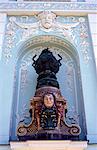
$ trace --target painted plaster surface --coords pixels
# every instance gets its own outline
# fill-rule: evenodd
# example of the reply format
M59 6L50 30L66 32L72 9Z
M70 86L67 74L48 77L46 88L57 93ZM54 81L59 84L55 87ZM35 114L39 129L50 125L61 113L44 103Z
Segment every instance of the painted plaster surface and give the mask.
M79 62L78 64L80 69L76 71L80 77L82 85L83 96L85 111L87 126L87 136L89 141L95 143L97 142L97 118L95 114L97 114L96 110L97 90L96 92L97 86L96 73L95 62L94 53L95 57L97 52L93 53L93 47L96 48L96 44L95 47L94 45L97 41L91 40L91 36L90 33L95 31L93 31L94 27L93 22L91 26L91 19L84 15L85 16L80 15L76 16L76 17L72 15L68 16L63 16L57 14L54 19L51 28L46 29L43 25L42 18L38 18L39 11L50 10L54 11L59 10L63 11L64 13L69 10L69 14L72 10L74 14L76 10L81 12L83 11L88 13L92 11L92 12L96 13L97 9L97 4L87 3L59 3L46 3L42 2L38 3L34 2L28 3L30 2L22 3L13 2L11 3L1 3L0 8L1 14L3 11L13 16L7 16L7 20L2 24L0 24L4 32L0 34L4 35L5 32L4 41L1 37L0 41L2 47L1 49L1 58L0 69L1 75L0 84L1 88L0 92L1 96L1 107L0 109L3 115L3 118L0 114L0 121L2 125L0 125L0 135L1 143L8 143L10 136L10 125L11 120L12 108L14 108L13 101L13 95L16 84L16 79L17 77L15 73L20 70L15 67L18 59L18 58L22 58L20 65L23 71L21 81L21 90L28 84L26 78L27 72L26 67L31 64L31 57L26 58L31 54L26 56L26 52L30 50L32 45L34 48L34 53L38 53L37 46L35 48L35 44L43 43L45 40L47 44L52 40L55 45L59 41L59 45L63 45L67 49L69 48L73 50L73 46L76 49L77 53L76 57L79 56ZM72 77L73 65L72 61L68 66L68 78L69 76L68 85L68 89L72 91L72 84L73 82ZM24 12L28 13L28 11L30 15L15 16L12 14L18 14L15 12L23 13ZM63 56L62 49L58 48L57 52L60 51ZM56 30L56 23L59 26ZM35 15L31 15L32 10ZM93 110L91 110L91 105L93 106ZM93 34L92 39L96 36ZM88 22L90 22L90 26L88 26ZM59 40L56 40L57 35ZM53 51L55 51L54 44ZM46 46L42 46L41 49L45 47ZM22 56L24 52L25 57ZM68 58L66 54L65 58ZM24 27L24 23L25 25L27 28ZM69 40L71 42L68 44ZM38 11L37 13L34 11ZM40 38L36 37L40 36ZM1 16L2 19L2 13ZM5 25L5 30L4 28ZM25 111L25 106L24 109Z
M56 17L56 15L52 13L51 12L51 16L53 16L53 22L50 24L51 26L47 28L45 23L45 19L44 21L43 18L45 15L45 13L40 13L39 16L35 16L31 17L25 16L19 17L12 16L8 18L8 22L6 27L7 29L6 31L5 44L6 42L3 53L4 59L6 64L10 62L13 56L17 53L16 48L17 47L27 39L28 39L37 35L40 35L40 37L34 38L34 39L27 42L27 47L30 52L30 47L35 44L38 44L44 41L48 43L47 45L56 55L59 51L64 58L64 62L63 63L67 64L65 74L67 74L67 78L61 79L66 81L68 82L63 84L68 85L67 88L65 87L68 90L67 92L63 90L64 88L62 85L61 89L65 97L67 95L69 95L69 97L67 96L67 99L79 99L75 96L76 92L73 97L72 92L73 94L74 74L72 77L72 73L74 73L74 66L73 61L66 53L65 55L59 47L59 49L53 46L49 46L49 41L54 41L54 43L60 43L60 45L64 45L65 46L67 44L62 43L61 40L57 39L53 36L47 35L50 34L54 34L55 36L60 35L60 37L64 37L69 41L75 46L80 46L81 49L81 45L83 50L79 50L79 52L83 57L83 63L88 64L91 59L88 49L89 45L88 38L87 30L88 30L86 23L88 18L84 17L62 17L60 16ZM20 82L20 88L19 86L20 92L17 92L18 97L16 98L18 99L17 108L16 114L18 122L22 120L26 109L27 109L28 105L28 100L25 100L25 103L24 101L25 97L30 100L31 94L34 95L35 88L34 84L36 83L36 79L35 82L31 81L29 71L32 61L31 57L32 58L34 54L39 54L44 49L46 45L44 46L39 46L35 48L33 48L33 52L30 53L25 55L21 60L20 65L18 63L19 73L21 74L19 78ZM74 115L70 118L74 117L76 122L79 122L78 119L79 114L74 111L75 109L73 105L75 105L72 103L68 106L73 108L69 111ZM28 93L27 89L32 82L33 88L33 90L29 89L29 91L31 91L29 95L26 93ZM80 75L79 68L76 74ZM17 82L16 76L14 82ZM18 86L15 86L15 92ZM18 61L16 57L14 61ZM72 94L67 94L65 94L69 92ZM27 113L25 117L29 116ZM41 34L45 34L42 37ZM32 72L31 70L31 74L33 74ZM50 14L49 11L48 14ZM59 79L60 81L60 76Z

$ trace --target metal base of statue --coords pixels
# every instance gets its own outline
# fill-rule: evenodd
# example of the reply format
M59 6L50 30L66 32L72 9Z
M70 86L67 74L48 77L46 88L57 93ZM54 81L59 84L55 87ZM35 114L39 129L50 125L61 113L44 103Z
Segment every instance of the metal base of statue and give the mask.
M67 111L67 102L61 94L61 92L59 88L59 84L56 77L56 73L58 72L60 64L60 60L56 60L56 59L52 54L52 53L48 51L48 49L44 50L36 61L35 61L33 57L34 62L33 65L36 71L39 75L38 79L37 80L37 85L35 95L32 99L30 103L30 110L29 110L32 120L30 124L26 125L23 123L18 124L17 133L19 140L24 140L22 141L29 140L56 140L60 139L71 140L77 140L79 139L79 135L81 131L80 127L78 125L74 124L68 125L65 120Z

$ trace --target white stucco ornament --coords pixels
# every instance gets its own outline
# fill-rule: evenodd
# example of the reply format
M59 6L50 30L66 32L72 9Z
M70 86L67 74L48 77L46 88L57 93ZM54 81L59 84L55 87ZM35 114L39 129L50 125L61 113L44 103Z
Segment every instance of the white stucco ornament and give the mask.
M87 30L88 31L86 20L86 18L84 17L65 17L58 15L55 14L55 12L47 11L42 11L44 12L40 12L36 15L35 13L33 16L13 16L9 17L9 21L8 21L5 39L5 46L3 52L7 62L8 62L12 55L12 49L13 49L22 42L23 42L32 37L33 36L39 35L42 33L44 36L45 34L49 35L49 33L53 35L53 34L61 36L64 36L65 39L69 41L75 46L79 49L84 56L84 60L86 63L90 61L89 50L88 34ZM47 36L43 39L33 40L35 43L40 42L43 40L46 42L50 41L49 40L49 36ZM27 42L27 46L32 45L32 44L31 40L28 44ZM50 40L52 41L52 37ZM59 44L59 39L58 42ZM46 33L43 33L44 32ZM62 44L63 46L63 43Z
M38 16L40 24L41 27L47 29L48 29L52 28L53 24L55 24L56 14L53 13L48 11L44 11L46 12L39 13Z
M23 23L19 22L14 19L11 19L10 17L10 21L14 23L19 27L25 30L23 32L23 37L25 37L25 38L30 36L30 35L34 33L32 32L38 32L36 31L41 30L45 32L56 31L62 34L67 37L67 38L72 39L71 34L71 29L76 27L79 23L80 22L75 22L71 24L72 23L68 24L70 23L61 23L57 21L56 20L56 16L57 18L56 14L50 11L46 11L42 12L37 15L38 21L37 21L33 23L27 23L29 22Z

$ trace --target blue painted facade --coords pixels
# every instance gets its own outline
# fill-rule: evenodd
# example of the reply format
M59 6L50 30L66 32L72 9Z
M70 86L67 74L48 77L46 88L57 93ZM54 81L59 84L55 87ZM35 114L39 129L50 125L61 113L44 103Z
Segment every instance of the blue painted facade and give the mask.
M81 138L83 139L84 136L87 136L87 140L92 141L92 136L97 137L97 119L95 115L96 113L97 96L96 92L97 86L97 81L96 68L92 45L90 32L88 24L88 17L75 16L77 17L71 16L66 17L61 16L57 16L56 21L62 24L72 24L77 23L79 24L64 36L64 31L56 30L55 28L48 32L41 28L38 28L34 31L29 33L29 36L23 37L24 30L15 24L13 21L14 17L17 22L26 23L32 23L37 22L37 18L32 16L28 17L18 16L7 16L5 38L4 38L2 55L0 63L0 98L1 96L0 103L0 133L1 143L7 143L11 140L17 140L16 133L16 129L19 121L24 119L26 123L31 120L28 119L29 115L28 111L30 98L34 96L37 75L33 67L31 66L32 62L31 58L36 54L40 55L39 54L45 47L49 47L56 57L57 52L63 57L62 63L62 67L57 75L60 86L61 91L63 95L68 101L68 117L74 118L77 123L81 126L82 130ZM96 137L94 141L96 144ZM68 122L71 120L67 120Z

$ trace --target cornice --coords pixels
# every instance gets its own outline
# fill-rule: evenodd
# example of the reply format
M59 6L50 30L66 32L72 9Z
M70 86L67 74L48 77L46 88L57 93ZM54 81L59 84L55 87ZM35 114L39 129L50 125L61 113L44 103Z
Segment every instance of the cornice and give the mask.
M64 15L66 12L66 16L69 13L70 14L74 13L72 14L78 15L78 11L80 15L81 14L85 15L83 14L93 13L97 13L97 3L93 4L94 3L78 2L21 2L23 3L17 2L11 2L7 3L0 3L0 12L4 12L10 15L16 15L14 14L18 15L17 14L21 15L22 13L22 15L27 14L32 15L33 13L34 12L45 11L47 10L59 12Z

